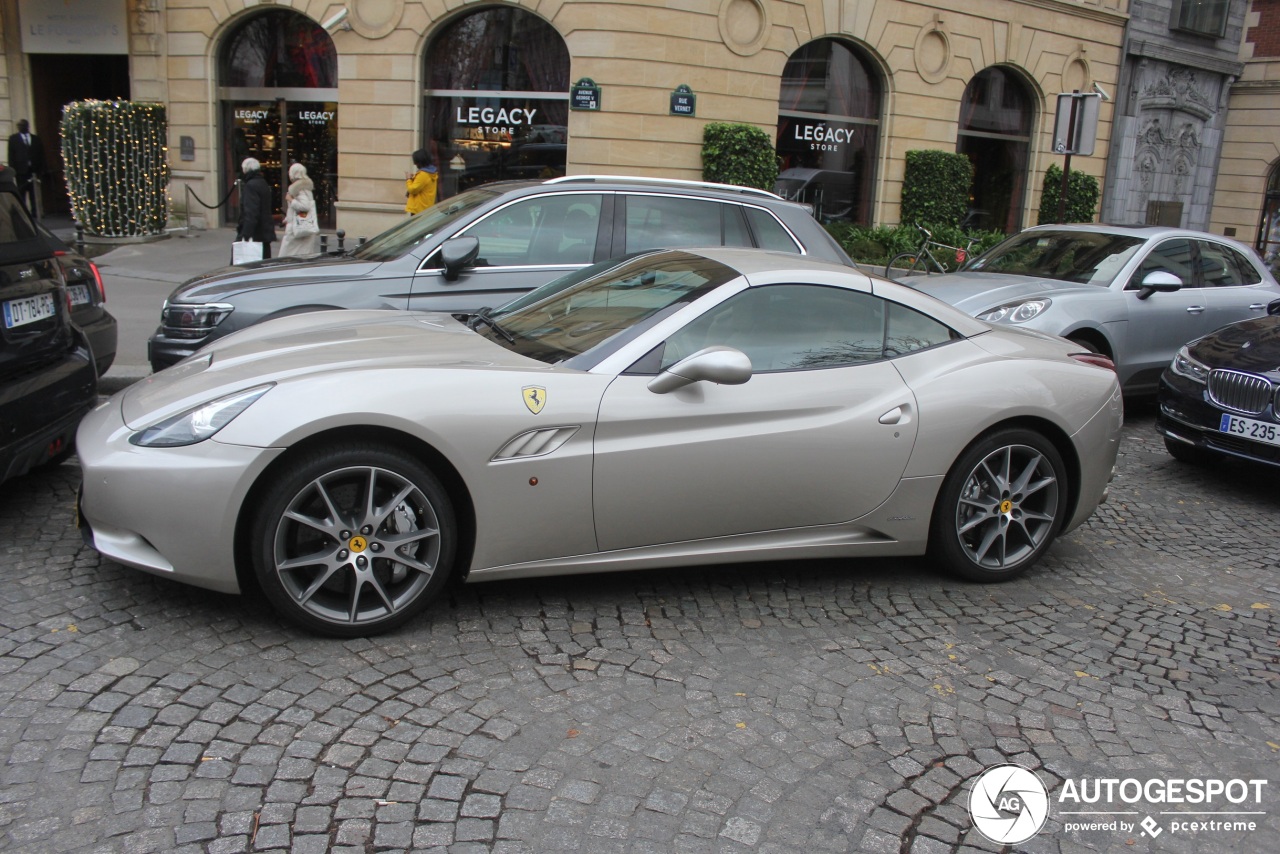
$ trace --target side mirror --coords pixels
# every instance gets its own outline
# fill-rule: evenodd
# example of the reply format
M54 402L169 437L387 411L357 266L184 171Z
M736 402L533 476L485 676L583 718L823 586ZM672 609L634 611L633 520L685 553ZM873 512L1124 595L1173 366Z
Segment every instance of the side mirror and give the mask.
M1267 309L1267 314L1273 316L1280 316L1280 298L1269 303Z
M646 388L657 394L664 394L696 382L705 381L725 385L735 385L747 382L753 373L750 360L743 352L727 346L718 345L705 348L679 361L650 381Z
M1155 293L1160 292L1176 292L1182 288L1182 281L1175 275L1167 271L1157 270L1150 273L1142 280L1138 296L1138 300L1145 300Z
M479 248L479 239L474 237L459 237L446 240L441 246L441 260L443 268L443 276L446 281L456 281L464 269L474 264L478 256Z

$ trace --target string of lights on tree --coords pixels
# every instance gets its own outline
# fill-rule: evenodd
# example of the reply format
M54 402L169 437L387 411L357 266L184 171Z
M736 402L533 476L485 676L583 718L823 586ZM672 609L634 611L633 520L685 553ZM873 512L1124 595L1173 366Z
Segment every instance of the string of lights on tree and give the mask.
M86 100L64 105L61 127L63 156L73 216L93 235L119 237L161 234L167 222L167 191L169 172L167 157L167 120L164 105L152 103Z

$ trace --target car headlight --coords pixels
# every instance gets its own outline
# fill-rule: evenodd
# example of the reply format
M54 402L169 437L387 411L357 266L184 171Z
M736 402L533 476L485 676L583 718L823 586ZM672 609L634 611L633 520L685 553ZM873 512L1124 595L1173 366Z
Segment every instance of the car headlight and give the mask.
M170 337L181 338L202 338L223 321L234 311L234 306L220 303L200 304L166 303L162 311L162 324Z
M1051 300L1047 299L1022 300L1021 301L1004 305L978 315L978 319L993 323L1001 322L1018 323L1029 321L1044 312L1051 305Z
M1173 373L1202 384L1206 383L1210 368L1190 356L1188 346L1183 346L1174 357L1170 367Z
M270 389L274 383L259 386L222 397L161 421L130 436L129 443L143 447L177 447L195 444L210 438L234 419Z

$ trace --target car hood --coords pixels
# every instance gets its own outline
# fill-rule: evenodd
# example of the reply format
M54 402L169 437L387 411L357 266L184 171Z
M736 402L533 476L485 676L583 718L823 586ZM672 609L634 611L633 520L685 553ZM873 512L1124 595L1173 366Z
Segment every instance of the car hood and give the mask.
M1074 284L1053 279L1030 276L976 272L962 272L942 275L902 277L899 282L950 304L975 316L993 308L1027 299L1059 296L1070 293L1082 292L1097 293L1099 286Z
M283 382L320 373L365 372L399 368L416 368L454 371L512 369L546 372L552 367L512 352L471 330L448 314L378 310L352 311L312 312L261 323L211 344L196 355L135 383L121 393L123 418L130 427L151 423L221 396L266 383Z
M1211 368L1229 368L1248 372L1280 374L1280 316L1265 316L1240 322L1223 327L1208 335L1191 343L1188 348L1193 358Z
M215 302L248 291L260 289L337 280L352 280L371 275L381 264L342 256L321 256L309 259L287 257L216 269L192 278L175 288L169 297L169 302L200 303Z

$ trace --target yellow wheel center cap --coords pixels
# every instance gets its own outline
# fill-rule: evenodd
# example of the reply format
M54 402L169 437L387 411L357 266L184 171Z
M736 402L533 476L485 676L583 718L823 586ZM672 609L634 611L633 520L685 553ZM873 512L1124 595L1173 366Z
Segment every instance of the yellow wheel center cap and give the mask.
M368 544L366 540L363 536L354 536L349 541L349 547L352 552L362 552L367 548Z
M999 512L1003 514L1009 514L1013 508L1013 504L1012 500L1004 499L999 506ZM353 544L353 549L355 548Z

